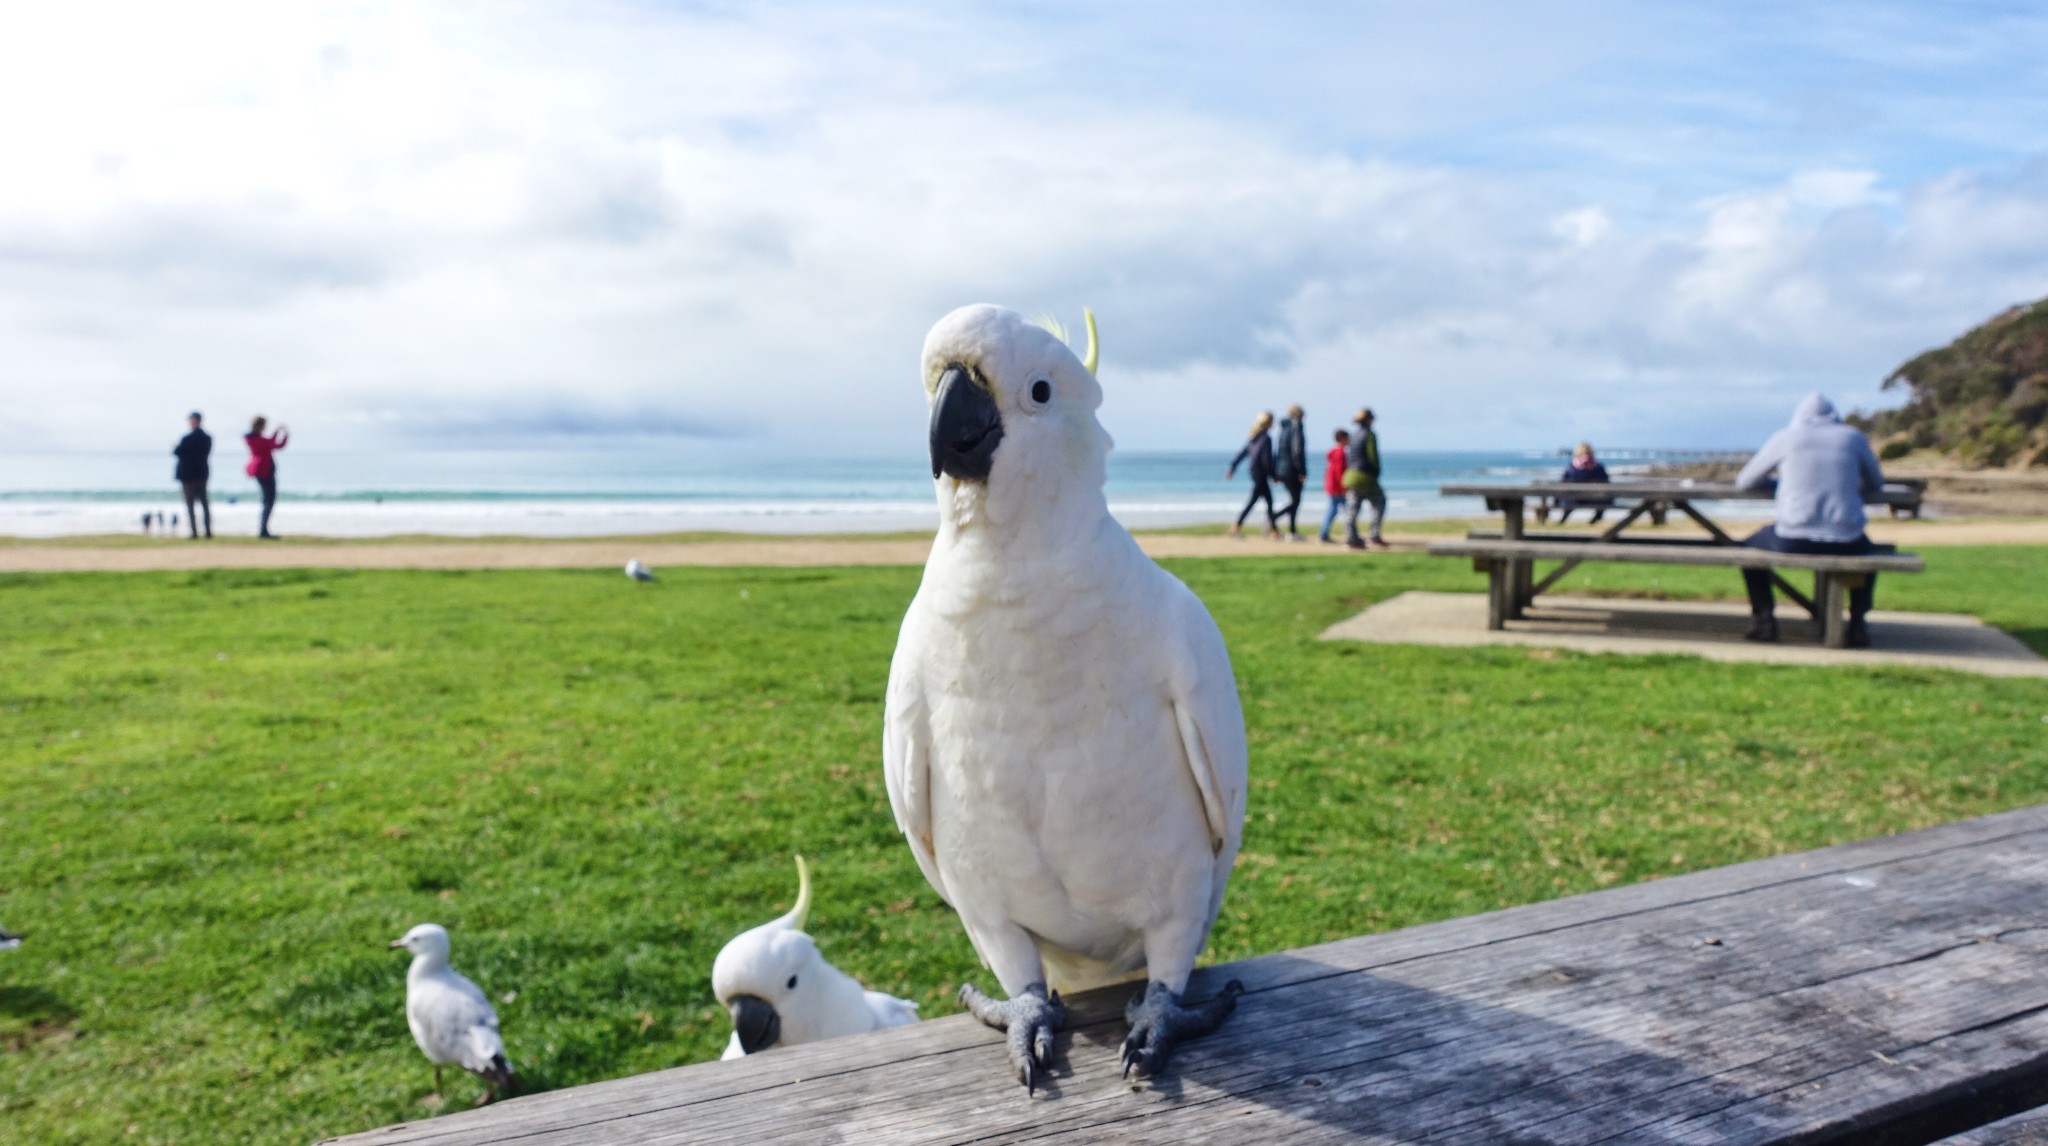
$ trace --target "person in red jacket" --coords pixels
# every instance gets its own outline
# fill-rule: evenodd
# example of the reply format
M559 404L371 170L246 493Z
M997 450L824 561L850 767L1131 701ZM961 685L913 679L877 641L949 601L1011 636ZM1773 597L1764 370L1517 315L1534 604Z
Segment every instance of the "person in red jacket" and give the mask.
M265 436L266 419L260 415L253 418L250 430L243 438L251 454L245 473L257 480L262 492L262 505L259 529L259 538L275 539L275 535L269 531L268 524L276 498L276 469L274 454L285 447L288 441L288 428L280 424L273 435Z
M1334 434L1335 445L1326 455L1325 491L1330 500L1318 539L1324 543L1335 543L1330 535L1335 519L1344 508L1346 492L1343 483L1343 476L1346 469L1346 455L1350 436L1347 430L1339 427Z

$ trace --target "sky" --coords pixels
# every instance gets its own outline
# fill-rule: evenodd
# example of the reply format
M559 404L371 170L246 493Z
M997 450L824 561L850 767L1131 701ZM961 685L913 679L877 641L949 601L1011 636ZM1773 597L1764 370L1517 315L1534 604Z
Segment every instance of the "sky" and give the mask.
M0 39L0 438L11 451L165 449L195 406L222 432L264 412L310 449L542 446L874 454L921 448L926 422L917 362L925 330L956 305L993 301L1078 326L1084 305L1101 321L1105 425L1123 448L1232 448L1255 412L1302 402L1318 435L1369 403L1386 449L1551 448L1586 437L1618 447L1752 446L1814 388L1847 407L1898 403L1880 384L1897 364L2013 304L2048 295L2048 14L2036 4L1782 3L890 3L107 3L12 5Z

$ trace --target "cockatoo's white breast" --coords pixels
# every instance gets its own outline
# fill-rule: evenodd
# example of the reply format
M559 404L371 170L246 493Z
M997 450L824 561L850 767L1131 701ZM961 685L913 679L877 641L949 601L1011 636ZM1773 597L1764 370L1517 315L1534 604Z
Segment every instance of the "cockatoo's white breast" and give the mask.
M946 889L965 918L996 913L1073 955L1104 964L1109 978L1132 971L1145 926L1181 912L1203 913L1212 891L1215 855L1173 711L1174 648L1157 637L1175 631L1188 590L1146 559L1120 530L1065 569L1012 570L1026 583L1058 585L1057 594L1003 594L1010 577L984 578L969 553L958 568L933 567L918 676L944 685L927 690L933 844ZM1142 842L1143 863L1130 863L1132 848Z

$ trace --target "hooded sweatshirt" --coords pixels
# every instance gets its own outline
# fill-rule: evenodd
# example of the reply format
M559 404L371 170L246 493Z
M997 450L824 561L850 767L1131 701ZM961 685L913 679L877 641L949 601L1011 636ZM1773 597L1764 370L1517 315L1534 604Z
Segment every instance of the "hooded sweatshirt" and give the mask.
M1788 427L1773 435L1742 469L1735 482L1739 487L1756 488L1765 484L1773 470L1779 472L1775 503L1776 532L1782 537L1823 542L1850 542L1862 537L1865 527L1864 497L1881 491L1884 481L1879 462L1862 432L1843 424L1834 406L1823 396L1814 392L1800 403Z

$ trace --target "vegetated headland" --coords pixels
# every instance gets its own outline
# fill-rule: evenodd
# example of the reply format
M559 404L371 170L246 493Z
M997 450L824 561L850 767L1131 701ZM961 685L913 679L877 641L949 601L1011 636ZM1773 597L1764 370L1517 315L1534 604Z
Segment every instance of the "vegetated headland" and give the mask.
M1925 479L1929 508L1946 515L1995 516L2048 514L2048 298L2010 308L1942 347L1921 353L1892 371L1882 388L1907 390L1907 401L1896 409L1851 413L1846 420L1869 433L1889 476ZM1660 468L1660 474L1727 480L1740 468L1740 462L1708 461Z

